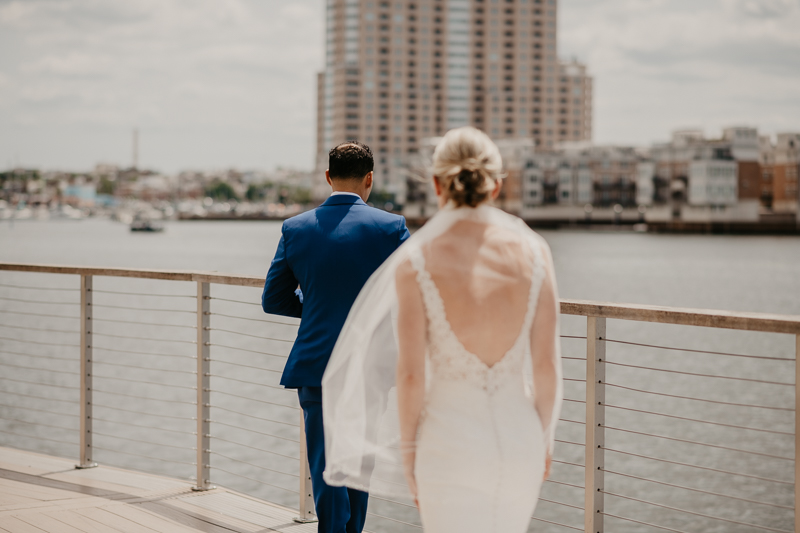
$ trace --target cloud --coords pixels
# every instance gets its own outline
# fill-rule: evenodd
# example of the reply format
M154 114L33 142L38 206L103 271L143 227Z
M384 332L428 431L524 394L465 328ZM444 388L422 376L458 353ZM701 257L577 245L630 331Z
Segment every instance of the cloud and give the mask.
M710 0L702 2L691 0L561 0L559 47L562 55L575 56L586 62L595 78L595 139L601 142L622 142L645 145L655 139L668 137L670 129L677 125L697 124L711 131L736 122L751 124L766 132L799 128L800 100L796 89L800 84L800 13L799 0Z

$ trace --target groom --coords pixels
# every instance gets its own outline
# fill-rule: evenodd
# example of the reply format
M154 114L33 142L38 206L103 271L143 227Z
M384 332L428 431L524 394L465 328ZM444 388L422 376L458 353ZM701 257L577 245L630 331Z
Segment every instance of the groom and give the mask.
M361 289L373 272L409 237L404 218L366 205L373 183L373 155L369 147L358 142L346 142L331 149L326 177L334 192L319 208L285 220L281 238L267 276L262 298L262 308L266 313L302 318L298 334L284 369L281 384L288 388L296 388L304 415L307 447L319 533L361 533L365 522L368 496L365 492L326 485L322 476L325 466L321 380L332 351L350 309Z

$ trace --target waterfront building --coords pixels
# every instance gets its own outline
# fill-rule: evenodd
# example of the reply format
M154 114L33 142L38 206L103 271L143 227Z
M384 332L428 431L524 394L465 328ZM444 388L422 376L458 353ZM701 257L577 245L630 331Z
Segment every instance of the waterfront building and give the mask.
M800 219L800 210L798 206L800 202L800 188L798 184L798 177L800 173L800 133L779 133L777 137L777 141L774 145L769 137L761 137L761 146L760 161L762 173L761 190L761 196L764 207L777 214L796 214Z
M619 205L625 208L636 207L637 164L642 158L634 147L609 145L605 146L592 145L588 143L563 143L556 150L539 151L529 156L524 166L522 195L523 199L520 215L526 219L565 216L566 212L572 217L582 214L587 205L608 208ZM571 208L567 209L553 209L554 207Z
M557 0L413 0L391 1L365 0L328 0L326 18L326 69L317 75L317 169L325 169L327 150L337 143L356 138L371 146L376 157L375 188L406 196L406 171L426 138L441 136L451 128L468 125L480 128L497 141L529 138L538 146L552 148L559 142L592 139L592 80L584 66L575 60L558 61L556 48Z

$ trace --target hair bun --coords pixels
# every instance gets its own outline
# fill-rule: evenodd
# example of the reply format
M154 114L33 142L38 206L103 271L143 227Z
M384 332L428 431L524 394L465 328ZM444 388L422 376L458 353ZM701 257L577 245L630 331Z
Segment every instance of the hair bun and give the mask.
M449 199L457 205L475 207L488 200L491 193L500 177L502 162L497 147L486 134L472 127L463 127L449 131L434 151L434 174L439 180Z

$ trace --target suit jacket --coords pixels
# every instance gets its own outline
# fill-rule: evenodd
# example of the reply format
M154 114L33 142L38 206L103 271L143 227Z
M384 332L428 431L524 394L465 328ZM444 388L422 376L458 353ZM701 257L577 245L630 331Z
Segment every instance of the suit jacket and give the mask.
M267 276L262 298L262 306L265 313L302 318L298 334L284 369L281 384L289 388L309 386L321 387L321 380L339 333L360 290L375 270L409 237L404 218L368 206L358 197L351 195L333 195L318 208L286 220L283 225L281 239Z

